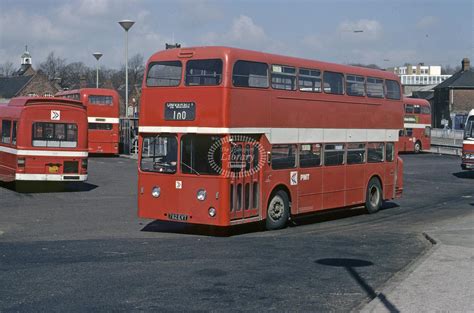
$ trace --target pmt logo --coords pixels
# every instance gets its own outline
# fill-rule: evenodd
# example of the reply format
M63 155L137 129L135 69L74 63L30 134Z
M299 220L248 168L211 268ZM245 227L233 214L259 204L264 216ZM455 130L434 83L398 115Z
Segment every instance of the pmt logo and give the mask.
M226 177L237 178L251 176L260 171L265 163L266 159L266 152L260 143L252 137L240 135L231 135L220 139L213 144L208 151L208 160L209 164L213 170Z
M59 120L61 119L60 112L61 111L55 110L51 110L51 120Z

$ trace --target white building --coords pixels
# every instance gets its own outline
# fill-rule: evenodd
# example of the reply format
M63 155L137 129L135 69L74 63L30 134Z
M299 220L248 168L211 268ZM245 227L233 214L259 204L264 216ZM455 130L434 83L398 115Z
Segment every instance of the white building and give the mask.
M411 65L396 67L391 70L400 77L402 85L422 86L433 85L437 85L439 84L451 76L452 75L441 75L441 66L428 66L421 63L415 66Z

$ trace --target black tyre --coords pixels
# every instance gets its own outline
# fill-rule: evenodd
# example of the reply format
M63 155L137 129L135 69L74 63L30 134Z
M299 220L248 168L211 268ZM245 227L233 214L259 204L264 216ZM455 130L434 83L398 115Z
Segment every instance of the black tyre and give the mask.
M366 204L365 206L368 213L376 213L381 208L383 199L382 189L380 183L378 179L374 177L370 180L367 188L366 199Z
M266 227L267 230L273 230L280 229L285 227L289 218L289 201L287 193L279 189L273 196L270 200L267 210Z
M415 145L414 146L414 153L420 153L422 149L422 146L420 141L416 141Z

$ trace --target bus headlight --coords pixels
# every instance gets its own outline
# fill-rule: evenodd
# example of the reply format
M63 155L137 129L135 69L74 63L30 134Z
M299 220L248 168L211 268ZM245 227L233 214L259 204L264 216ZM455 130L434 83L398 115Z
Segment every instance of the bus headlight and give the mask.
M152 188L152 193L151 193L154 198L158 198L160 196L161 192L161 191L160 187L155 186L155 187Z
M208 211L209 216L211 217L215 217L217 212L216 213L216 209L214 207L210 207Z
M206 198L206 194L207 194L205 189L199 189L197 193L197 199L200 201L204 201Z

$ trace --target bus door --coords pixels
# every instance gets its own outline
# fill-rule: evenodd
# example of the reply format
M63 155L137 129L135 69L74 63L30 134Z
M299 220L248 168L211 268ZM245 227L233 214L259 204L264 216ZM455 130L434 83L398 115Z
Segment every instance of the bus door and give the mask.
M231 220L243 219L253 217L259 215L260 197L260 172L258 167L259 157L259 147L257 142L246 142L241 141L237 142L231 142L230 155L230 173L231 177L230 190L230 212Z

